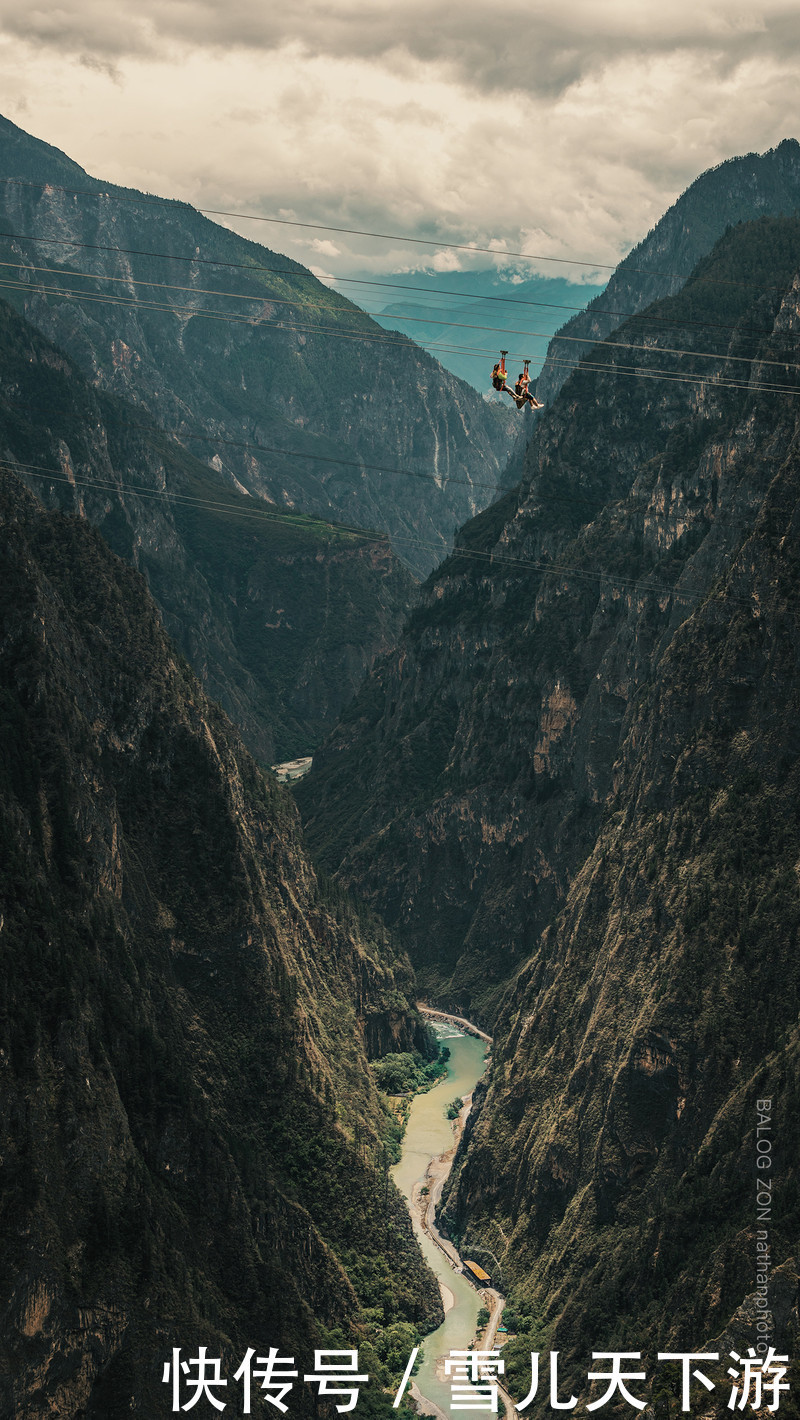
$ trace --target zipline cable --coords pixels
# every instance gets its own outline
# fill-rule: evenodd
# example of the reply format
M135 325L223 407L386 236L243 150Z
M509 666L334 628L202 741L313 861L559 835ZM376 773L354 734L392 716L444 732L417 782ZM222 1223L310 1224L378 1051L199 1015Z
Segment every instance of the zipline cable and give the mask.
M213 289L150 281L144 278L77 272L65 272L56 268L32 266L23 269L55 276L74 276L87 281L104 281L168 291L215 296L220 298L261 304L290 306L294 309L332 312L329 304L300 299L217 291ZM615 349L640 350L650 353L654 351L667 355L686 356L697 359L724 359L729 362L752 363L755 357L685 349L653 344L648 346L637 342L624 342L610 336L603 339L560 335L559 340L584 346L607 346ZM447 329L472 330L506 336L514 334L537 340L542 339L550 341L554 338L550 333L480 325L465 322L443 321L425 317L403 316L402 321L441 326ZM11 289L34 290L43 285L39 282L12 281L0 278L0 285ZM80 288L47 286L46 291L73 296L96 295ZM760 364L800 370L800 364L791 361L759 360ZM0 268L18 268L19 263L0 261ZM114 297L115 302L126 299Z
M207 319L212 319L247 325L297 331L353 341L368 341L373 343L403 345L425 353L424 347L418 346L408 337L396 338L384 332L338 330L320 325L265 319L256 321L251 317L193 307L182 307L168 303L150 302L59 287L48 287L42 283L16 282L0 278L0 289L16 290L29 294L55 295L69 301L76 298L80 301ZM800 387L723 381L713 377L675 375L670 371L647 370L639 366L593 366L581 360L582 368L604 368L622 373L636 373L646 377L708 383L775 393L800 394ZM762 361L757 357L739 357L707 352L673 351L667 348L625 344L610 339L594 342L609 351L620 348L637 349L647 353L652 350L665 355L674 354L691 358L707 358L726 363L732 360L741 360L748 364L769 364L784 368L799 368L782 361ZM442 353L461 353L476 358L490 358L491 352L441 347ZM545 359L542 367L566 363ZM524 355L512 352L512 358L522 360ZM576 343L585 344L582 340L576 338Z
M129 492L135 495L162 499L180 505L205 509L233 516L279 523L295 529L322 528L372 541L391 543L387 535L333 523L312 516L279 514L267 510L238 508L233 505L226 506L214 500L204 500L185 495L107 480L78 480L69 477L60 470L49 470L40 466L0 460L0 469L15 474L18 468L52 482L64 483L77 490L81 487L95 487L103 491ZM495 565L518 567L549 575L570 576L579 580L608 583L613 587L629 591L635 595L666 595L676 600L699 604L713 594L711 588L696 592L683 591L667 583L647 582L599 570L546 561L512 557L508 555L455 546L447 558L465 558ZM417 537L401 533L392 536L396 539L428 550L441 551L441 545L428 542ZM727 599L751 605L752 598L730 593Z
M363 236L379 240L397 241L449 250L463 251L503 258L510 257L533 261L567 264L590 270L607 270L613 272L624 263L625 258L615 265L564 257L556 257L477 246L471 244L444 242L433 239L416 238L395 233L383 233L244 212L235 212L223 209L210 209L174 199L133 193L129 195L101 187L94 189L73 188L62 185L8 177L0 180L6 183L75 195L80 195L139 205L165 205L181 208L191 213L226 217L305 229ZM625 273L674 278L685 282L689 274L625 266ZM781 289L761 283L732 281L708 277L717 284L753 287L760 289Z
M512 491L523 479L505 487L499 482L484 482L447 474L440 474L372 463L362 459L345 459L332 455L268 445L247 440L238 440L200 430L168 430L156 424L144 424L125 418L125 427L142 435L155 447L165 440L176 445L176 451L181 450L185 441L197 441L241 449L248 452L271 455L308 462L320 463L326 466L353 468L363 473L368 472L413 478L432 483L440 489L453 484L473 489L485 489L501 496ZM566 495L547 494L537 490L534 497L537 503L581 504L601 513L607 505L598 505L597 499L582 497L573 493ZM612 501L614 505L623 499L627 506L639 504L650 507L652 495L635 496L627 493ZM347 527L349 531L357 531L352 526L336 523L331 526ZM279 516L291 516L283 511ZM302 517L315 515L298 514ZM374 535L387 536L379 532Z
M579 313L590 311L592 315L604 315L671 326L697 326L702 328L727 330L756 335L769 334L765 329L742 328L737 324L648 316L646 312L620 312L592 306L569 306L523 298L466 292L457 292L442 288L419 287L360 278L338 276L330 279L338 285L344 284L365 285L394 290L446 295L459 299L498 302ZM18 233L0 231L0 238L31 243L62 245L97 251L245 271L251 274L257 273L308 278L319 284L325 284L298 263L292 267L274 267L196 256L186 256L79 241L63 237L29 236ZM558 338L558 330L549 339ZM367 313L373 317L382 312ZM87 275L91 273L74 272L79 275ZM71 268L63 274L73 274Z

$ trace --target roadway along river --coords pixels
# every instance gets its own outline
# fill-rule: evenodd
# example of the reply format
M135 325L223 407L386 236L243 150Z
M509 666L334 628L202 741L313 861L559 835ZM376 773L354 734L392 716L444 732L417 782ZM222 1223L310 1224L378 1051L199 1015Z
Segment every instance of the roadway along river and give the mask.
M446 1310L445 1323L424 1339L424 1359L415 1380L422 1398L421 1409L449 1417L450 1386L443 1373L443 1361L452 1349L465 1350L476 1334L480 1296L421 1223L420 1189L426 1182L429 1166L433 1165L429 1187L438 1191L447 1172L454 1145L454 1123L446 1118L447 1107L456 1096L467 1098L484 1072L487 1042L461 1033L446 1024L433 1024L451 1051L447 1074L430 1092L416 1096L412 1102L400 1162L391 1170L395 1182L407 1201L414 1227L425 1257L440 1282ZM444 1244L454 1260L459 1258L454 1246Z

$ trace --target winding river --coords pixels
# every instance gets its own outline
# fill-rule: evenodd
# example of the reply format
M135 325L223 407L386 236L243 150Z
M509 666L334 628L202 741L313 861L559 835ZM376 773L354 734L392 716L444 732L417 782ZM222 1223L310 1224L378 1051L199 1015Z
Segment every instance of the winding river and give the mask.
M434 1174L441 1180L448 1170L448 1163L441 1158L452 1151L454 1143L454 1123L446 1118L447 1107L456 1096L468 1097L483 1073L487 1049L485 1042L446 1025L435 1025L438 1034L451 1051L447 1074L432 1090L413 1099L399 1163L391 1170L394 1181L406 1199L423 1253L439 1281L446 1310L444 1323L424 1339L423 1361L415 1380L421 1410L449 1417L450 1387L443 1374L442 1363L452 1349L466 1349L476 1333L477 1314L482 1302L480 1296L421 1223L420 1191L425 1184L429 1167L434 1161ZM431 1189L438 1185L428 1179ZM458 1256L450 1244L454 1260Z

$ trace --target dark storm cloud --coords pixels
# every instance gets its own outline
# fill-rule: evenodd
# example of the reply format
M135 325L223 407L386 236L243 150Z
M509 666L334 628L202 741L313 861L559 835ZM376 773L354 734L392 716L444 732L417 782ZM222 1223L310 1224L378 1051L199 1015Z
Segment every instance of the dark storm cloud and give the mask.
M391 5L370 0L300 0L285 6L253 0L142 0L134 7L107 0L77 0L72 5L27 7L1 0L0 21L6 33L69 53L107 62L134 55L153 57L166 46L222 50L273 50L297 44L309 55L343 59L377 60L392 55L439 66L470 86L488 90L508 87L557 95L609 63L631 55L656 56L688 52L713 58L723 72L755 56L785 57L800 50L800 17L796 0L767 0L759 6L731 0L701 6L681 0L662 7L645 0L565 0L556 6L531 6L519 0L433 4L428 0L399 0Z
M787 136L800 136L800 91L797 80L800 21L797 1L687 0L563 0L531 8L520 0L434 4L429 0L300 0L283 8L272 0L80 0L24 6L0 0L0 76L5 113L106 179L190 200L203 207L284 217L535 254L542 258L569 258L613 265L699 172L734 154L770 148ZM246 228L300 258L337 271L404 271L422 262L449 270L467 257L397 240L366 243L355 237L285 227Z

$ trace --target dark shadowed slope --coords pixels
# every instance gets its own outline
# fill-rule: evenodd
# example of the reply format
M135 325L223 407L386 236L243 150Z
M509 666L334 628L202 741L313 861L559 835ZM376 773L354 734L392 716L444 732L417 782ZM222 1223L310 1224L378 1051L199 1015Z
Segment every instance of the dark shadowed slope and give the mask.
M411 986L408 967L345 901L320 890L298 837L295 810L281 789L270 785L170 644L140 575L119 561L85 522L44 511L10 473L1 473L0 495L0 1232L5 1303L0 1331L0 1410L7 1416L113 1419L132 1412L156 1416L170 1408L160 1371L173 1346L222 1356L231 1375L248 1347L278 1346L308 1371L315 1345L358 1344L373 1381L362 1404L379 1415L389 1374L380 1360L385 1324L431 1322L439 1312L438 1291L414 1244L403 1203L383 1175L387 1118L368 1069L366 1052L409 1047L416 1027L403 993ZM310 1415L313 1394L300 1385L292 1409Z
M751 402L737 430L720 439L705 478L716 477L738 543L714 589L670 636L662 636L634 699L625 685L629 707L598 834L558 914L540 938L507 999L495 1032L501 1041L490 1091L456 1190L446 1201L447 1215L467 1249L479 1243L497 1252L506 1282L534 1322L537 1348L560 1351L562 1381L580 1395L591 1348L644 1350L652 1377L656 1351L722 1351L716 1395L703 1399L703 1414L728 1415L727 1349L743 1354L765 1340L793 1359L793 1397L782 1397L781 1414L797 1415L798 1277L800 1218L800 441L796 417L775 401L767 411ZM523 1395L531 1365L527 1335L506 1356ZM785 331L800 332L799 281L778 317ZM678 1411L679 1379L663 1370L648 1396L666 1387Z
M591 358L592 345L583 344L582 339L601 340L621 325L626 316L645 311L653 302L678 292L701 258L706 255L728 226L766 216L792 215L800 211L800 142L789 138L763 155L753 153L731 159L699 176L671 207L651 231L616 268L605 291L591 302L586 310L569 320L549 345L546 365L537 382L538 397L550 404L570 373L570 369L584 356ZM641 332L657 337L657 332L641 321Z
M444 1203L444 1218L465 1253L487 1258L524 1319L522 1335L504 1352L515 1396L528 1393L531 1351L560 1353L561 1394L585 1397L592 1350L643 1352L648 1383L631 1387L661 1415L680 1412L680 1376L655 1366L656 1351L722 1351L715 1396L699 1391L705 1416L729 1414L728 1357L759 1343L757 1281L768 1270L769 1342L797 1357L800 1067L800 819L800 394L763 389L770 383L799 390L800 221L765 220L729 231L679 295L659 304L687 349L697 338L693 320L717 318L735 326L718 361L684 358L683 373L707 375L702 385L621 379L630 325L603 355L603 369L577 371L542 420L521 488L462 530L453 558L429 582L398 650L377 668L323 751L318 774L301 787L314 844L346 881L357 883L410 947L431 994L494 1021L494 1075ZM730 287L713 301L707 275L777 288ZM546 1376L530 1414L549 1414ZM769 1174L756 1165L758 1138L769 1142Z
M412 576L393 554L385 536L337 527L273 509L222 485L215 474L159 429L144 410L92 388L68 358L0 301L0 453L50 506L74 510L99 525L112 548L145 573L168 629L212 696L219 700L262 763L312 751L352 695L375 656L393 644L416 589Z

